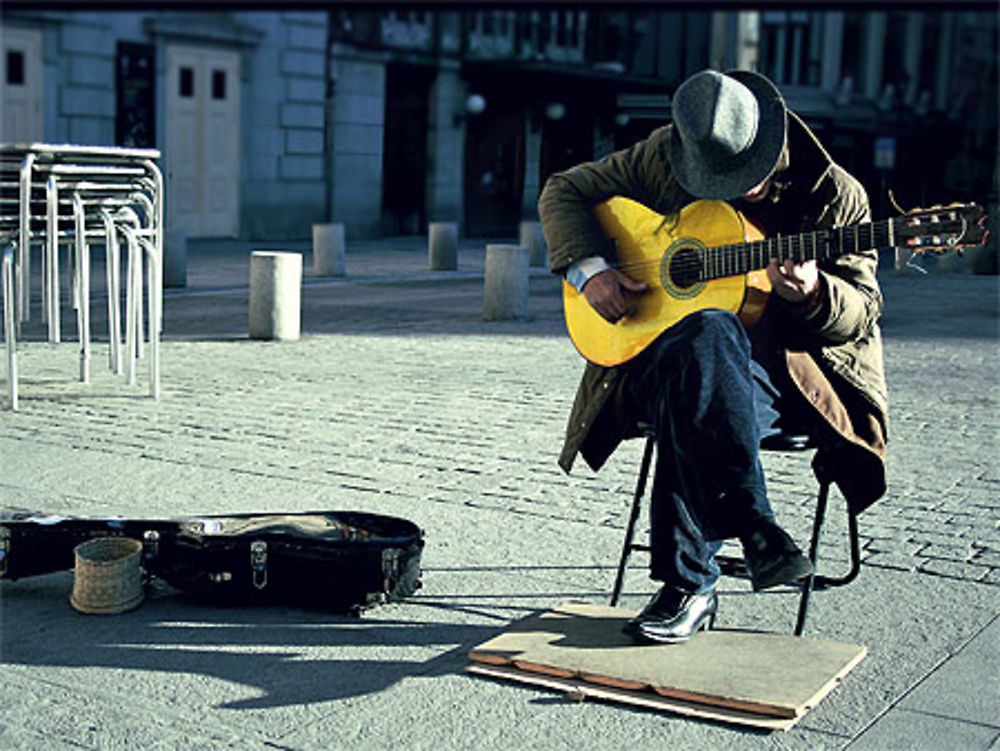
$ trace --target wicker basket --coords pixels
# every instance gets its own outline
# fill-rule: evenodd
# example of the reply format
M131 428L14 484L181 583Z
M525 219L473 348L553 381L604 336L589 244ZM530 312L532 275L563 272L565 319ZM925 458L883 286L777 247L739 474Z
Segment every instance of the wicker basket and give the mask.
M122 537L101 537L89 540L76 546L74 587L70 599L72 606L79 612L89 614L117 614L133 609L142 602L144 595L140 565L142 545L138 540Z

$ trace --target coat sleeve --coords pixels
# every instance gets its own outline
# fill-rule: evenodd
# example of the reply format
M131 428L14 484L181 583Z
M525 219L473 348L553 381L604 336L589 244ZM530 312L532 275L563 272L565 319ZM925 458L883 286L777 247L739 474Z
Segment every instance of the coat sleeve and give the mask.
M550 255L550 264L553 272L563 274L568 266L577 261L590 256L609 257L609 243L594 217L592 209L597 204L613 196L627 197L648 205L654 205L671 179L667 151L669 127L655 130L647 139L595 162L587 162L551 176L546 182L539 200L538 209Z
M882 310L882 297L876 274L878 259L877 248L866 251L845 255L821 266L820 272L825 290L825 300L818 310L803 323L803 329L833 344L854 340L869 333L877 322ZM831 168L832 187L836 193L817 222L819 228L847 226L869 221L871 217L867 194L861 183L835 163Z

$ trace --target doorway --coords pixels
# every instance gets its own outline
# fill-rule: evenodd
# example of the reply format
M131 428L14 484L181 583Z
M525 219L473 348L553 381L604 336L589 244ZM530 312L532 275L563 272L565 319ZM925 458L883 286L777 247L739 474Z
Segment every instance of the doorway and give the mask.
M467 236L494 238L517 237L521 212L525 165L525 114L521 108L511 106L497 112L468 120L466 147L465 202L465 227Z
M168 46L167 51L167 75L165 105L166 137L165 159L167 188L168 226L192 237L235 237L239 235L240 181L240 58L238 53L210 48Z
M430 93L435 71L427 67L401 64L390 64L387 69L385 123L383 139L383 168L382 209L386 231L390 234L421 234L426 231L426 186L428 171L427 149Z
M45 141L42 114L43 71L42 60L42 35L40 31L5 27L0 38L3 47L0 53L0 99L3 103L0 125L0 142L22 142Z

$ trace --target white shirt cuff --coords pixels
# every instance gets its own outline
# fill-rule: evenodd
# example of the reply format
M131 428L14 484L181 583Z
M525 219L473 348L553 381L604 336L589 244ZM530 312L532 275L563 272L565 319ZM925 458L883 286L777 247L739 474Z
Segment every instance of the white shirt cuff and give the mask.
M606 259L600 256L591 256L575 262L567 268L566 277L566 281L578 291L582 291L583 287L591 277L605 270L611 268Z

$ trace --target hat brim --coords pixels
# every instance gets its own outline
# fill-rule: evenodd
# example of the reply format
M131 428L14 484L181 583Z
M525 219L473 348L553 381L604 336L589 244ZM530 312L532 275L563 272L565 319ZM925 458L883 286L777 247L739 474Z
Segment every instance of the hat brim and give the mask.
M672 131L670 150L671 164L678 182L685 191L697 198L723 200L731 200L741 197L766 179L777 165L785 144L787 125L787 113L784 99L776 87L764 76L750 71L734 70L723 73L747 87L758 102L759 120L756 137L737 167L723 171L715 171L700 161L691 158L685 149L676 129Z

